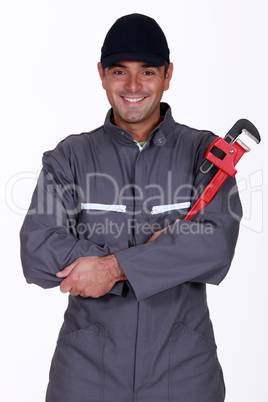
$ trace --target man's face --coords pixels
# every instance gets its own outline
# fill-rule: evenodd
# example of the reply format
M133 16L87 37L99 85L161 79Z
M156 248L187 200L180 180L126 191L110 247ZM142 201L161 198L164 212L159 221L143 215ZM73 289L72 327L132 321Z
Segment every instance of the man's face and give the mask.
M169 69L166 75L164 66L159 67L155 67L143 62L135 61L122 61L111 66L105 69L104 75L100 63L98 63L98 67L103 87L106 91L108 99L113 109L114 117L114 123L120 127L127 128L132 124L143 123L153 124L154 120L157 123L160 117L160 101L164 91L169 88L169 84L172 74L173 67L171 63Z

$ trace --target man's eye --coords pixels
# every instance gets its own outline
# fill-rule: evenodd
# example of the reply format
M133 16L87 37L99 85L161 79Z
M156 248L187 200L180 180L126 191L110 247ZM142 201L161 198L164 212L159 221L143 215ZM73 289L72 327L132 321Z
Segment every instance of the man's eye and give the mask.
M154 75L154 72L150 71L145 71L144 70L143 75L149 76Z
M118 70L114 71L114 74L117 75L121 75L125 74L125 72L121 70Z

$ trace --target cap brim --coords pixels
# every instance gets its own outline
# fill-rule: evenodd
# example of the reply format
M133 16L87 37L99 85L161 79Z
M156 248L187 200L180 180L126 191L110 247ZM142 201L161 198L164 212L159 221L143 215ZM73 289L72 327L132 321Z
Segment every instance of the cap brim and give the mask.
M146 63L147 63L156 67L159 67L164 65L166 61L169 63L169 61L166 60L162 57L158 55L139 52L125 52L121 53L118 53L106 56L103 60L101 60L103 70L104 69L116 63L124 61L140 61Z

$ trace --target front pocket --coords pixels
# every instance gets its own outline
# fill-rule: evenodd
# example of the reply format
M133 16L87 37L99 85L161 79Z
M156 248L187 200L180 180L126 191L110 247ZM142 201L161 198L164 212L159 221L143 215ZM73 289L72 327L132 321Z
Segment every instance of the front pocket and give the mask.
M103 353L104 341L104 328L98 324L95 324L86 329L82 329L60 337L58 340L50 371L50 380L48 388L46 402L99 402L103 401L104 381Z
M84 206L81 210L75 230L79 239L86 239L100 246L107 244L115 251L121 249L128 248L129 242L129 235L128 231L129 227L128 222L129 212L125 212L125 205L107 205L105 210L103 204L88 204L88 207ZM101 207L104 209L96 209Z
M187 209L191 206L191 203L187 201L188 202L184 202L173 204L161 205L153 206L151 212L152 215L159 214L171 211L176 211L180 210Z
M111 211L115 212L126 213L126 205L107 204L93 203L81 203L81 209L89 210L94 211Z
M181 322L174 325L169 342L169 402L223 402L225 391L217 355L217 348L214 341L195 331L187 327Z

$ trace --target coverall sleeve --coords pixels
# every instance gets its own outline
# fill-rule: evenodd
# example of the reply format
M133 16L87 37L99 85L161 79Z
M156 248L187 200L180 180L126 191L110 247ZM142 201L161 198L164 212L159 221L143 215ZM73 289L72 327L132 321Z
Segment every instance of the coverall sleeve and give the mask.
M240 200L234 178L228 177L212 201L190 221L182 220L174 224L153 241L124 250L116 251L115 254L136 295L137 300L141 300L168 289L186 282L194 282L214 284L219 284L227 274L233 257L237 240L242 212ZM209 182L215 173L215 169L207 176L197 171L194 185L197 189L204 181ZM197 167L201 164L202 158L199 158Z
M20 232L21 246L21 258L24 274L28 283L33 283L45 288L50 288L59 285L62 279L56 277L56 273L80 257L93 255L96 256L103 256L113 253L112 249L107 243L101 246L93 243L87 239L79 239L75 231L75 224L77 220L78 211L77 209L79 194L79 188L72 184L71 171L66 163L56 151L50 151L44 154L43 161L43 168L39 177L37 185L34 192L29 210L26 216ZM115 290L110 293L117 293L121 291L116 283Z

